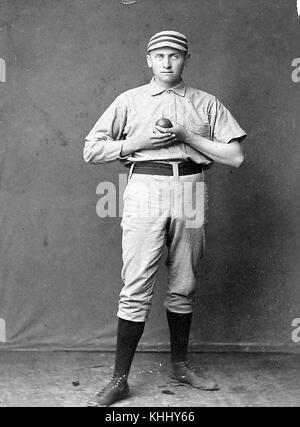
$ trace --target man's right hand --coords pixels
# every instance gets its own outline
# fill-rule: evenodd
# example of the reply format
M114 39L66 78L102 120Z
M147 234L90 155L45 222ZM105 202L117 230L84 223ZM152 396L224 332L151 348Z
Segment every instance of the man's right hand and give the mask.
M154 149L165 148L173 144L178 141L177 140L176 135L170 132L166 133L159 132L159 131L155 129L154 131L147 135L145 135L145 138L140 141L141 143L141 148L139 149L147 149L145 150Z
M171 133L162 133L155 129L154 131L146 131L139 137L130 138L124 141L121 155L126 156L136 151L143 150L150 150L164 148L168 147L173 144L178 142L175 134Z

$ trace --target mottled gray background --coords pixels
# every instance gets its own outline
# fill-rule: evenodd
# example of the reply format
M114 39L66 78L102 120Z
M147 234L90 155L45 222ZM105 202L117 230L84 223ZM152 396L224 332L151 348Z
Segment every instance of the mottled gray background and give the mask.
M185 33L190 41L192 58L183 78L188 84L214 94L228 107L249 135L245 143L246 163L238 170L216 164L207 174L210 197L207 255L203 261L191 341L196 349L285 349L299 351L300 345L291 341L292 319L300 317L299 210L299 98L300 85L291 80L291 60L300 56L299 45L300 22L296 12L296 1L250 0L139 0L134 4L126 6L119 0L0 0L0 56L7 62L7 82L0 85L0 224L0 318L6 319L7 341L1 348L28 348L46 346L50 348L112 348L115 340L117 302L121 285L121 241L120 218L102 219L96 215L96 185L103 180L118 183L118 174L126 172L120 163L87 166L82 159L83 139L100 115L120 92L148 82L151 76L145 61L145 45L152 34L163 29L174 29ZM168 342L168 333L162 301L165 289L165 269L162 265L151 314L140 348L165 349Z

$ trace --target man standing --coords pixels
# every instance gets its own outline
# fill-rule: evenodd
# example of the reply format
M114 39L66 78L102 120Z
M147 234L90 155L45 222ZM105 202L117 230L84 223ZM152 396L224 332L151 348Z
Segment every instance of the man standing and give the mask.
M122 222L122 239L123 261L122 278L124 286L120 294L115 368L111 381L89 402L87 406L107 406L129 396L129 389L127 380L136 348L142 335L149 312L160 260L164 245L168 248L167 264L168 272L168 285L165 305L170 334L172 378L203 390L217 390L218 386L213 380L198 372L187 363L188 342L191 325L199 261L205 251L205 230L207 201L204 171L215 162L237 168L243 163L244 157L240 142L246 135L228 110L213 96L203 91L186 86L182 78L184 68L189 58L187 37L175 31L163 31L152 36L148 45L147 63L154 76L149 84L130 90L120 95L102 115L86 138L84 150L84 160L89 163L103 163L119 160L129 168L128 182L124 195L124 206ZM169 119L169 124L159 122L161 126L156 123L162 118ZM196 201L196 209L191 211L192 201Z

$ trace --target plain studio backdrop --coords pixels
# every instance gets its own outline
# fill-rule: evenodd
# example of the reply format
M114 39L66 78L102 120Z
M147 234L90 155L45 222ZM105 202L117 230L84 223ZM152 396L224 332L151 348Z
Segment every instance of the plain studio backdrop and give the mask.
M6 65L6 76L0 84L0 304L1 348L96 349L114 349L118 295L122 285L120 273L122 267L120 218L99 218L95 209L100 196L95 193L100 182L112 182L118 187L119 175L127 172L119 162L102 165L86 165L82 156L84 138L100 116L120 92L148 83L152 75L145 62L147 40L156 32L165 29L174 29L187 35L191 48L191 59L183 77L187 84L216 95L229 109L249 135L243 144L247 160L239 170L215 164L206 174L210 196L209 223L207 229L207 253L201 264L191 342L193 349L275 350L299 351L295 329L300 313L299 227L300 223L299 194L299 140L300 84L291 62L300 56L299 39L300 24L295 1L251 0L139 0L127 6L119 0L52 0L48 3L37 0L0 0L0 55ZM162 302L165 294L166 272L163 258L150 317L139 349L165 350L168 345L168 330Z

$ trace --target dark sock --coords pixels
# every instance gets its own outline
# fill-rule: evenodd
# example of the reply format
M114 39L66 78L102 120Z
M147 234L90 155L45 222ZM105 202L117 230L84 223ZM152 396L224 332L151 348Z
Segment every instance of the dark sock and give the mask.
M178 362L187 360L187 356L189 336L191 327L192 317L192 313L184 314L174 313L167 310L167 317L169 328L170 334L171 356L171 362Z
M118 323L117 339L116 354L115 363L114 376L120 377L125 375L128 376L136 348L144 330L145 322L135 322L129 321L119 318Z

